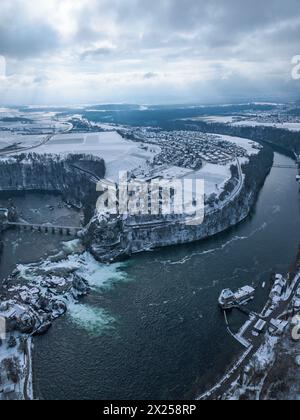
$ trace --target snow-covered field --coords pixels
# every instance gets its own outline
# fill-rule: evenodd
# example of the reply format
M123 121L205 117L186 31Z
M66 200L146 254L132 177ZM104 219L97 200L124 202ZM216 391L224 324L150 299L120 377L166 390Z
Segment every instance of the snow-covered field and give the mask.
M293 123L289 122L283 123L274 123L260 122L253 120L242 120L244 121L233 122L232 125L235 126L248 127L246 126L254 127L258 126L273 127L279 129L284 129L297 132L300 131L300 123Z
M151 145L147 147L143 147L142 143L133 142L125 139L116 131L110 131L108 132L90 133L58 134L51 139L47 144L37 147L34 152L43 154L46 153L67 155L65 154L90 154L103 158L106 165L106 178L118 182L120 171L127 171L138 170L138 172L147 174L149 170L149 163L153 158L162 151L159 146ZM165 178L179 178L186 177L192 179L204 179L205 183L205 192L208 196L214 193L218 195L221 193L226 182L231 177L230 168L231 164L237 164L234 156L231 162L226 165L205 163L202 169L198 171L192 171L184 168L172 167L162 169L157 167L158 174ZM248 140L226 136L217 136L225 140L242 147L246 150L248 155L258 153L258 149L253 147L254 143ZM20 137L10 133L10 138L15 140ZM38 142L42 139L38 137L34 141ZM51 117L48 114L46 118Z
M191 120L196 121L201 121L215 123L231 124L232 123L236 120L236 117L232 116L211 116L207 117L199 117L191 118Z
M56 118L56 114L52 112L21 112L16 109L12 109L0 108L0 149L17 144L23 147L31 147L39 144L49 134L53 133L54 130L61 133L65 132L73 126L63 119L59 121Z
M219 165L207 163L199 170L188 176L188 178L195 179L204 179L205 183L205 194L208 196L214 193L218 195L222 192L225 184L231 177L231 173L230 169L231 165L237 165L236 159L233 159L232 162L226 165ZM259 153L259 144L247 139L222 135L219 136L223 140L231 142L245 149L248 155L249 156L254 155ZM246 163L248 159L246 158L239 158L240 164Z
M223 135L221 135L217 136L223 140L228 141L237 145L245 149L248 155L249 156L258 154L261 147L259 144L255 142L248 139Z
M218 195L223 191L222 188L226 182L226 181L230 179L231 175L230 170L230 165L218 165L207 163L199 170L188 176L189 179L203 179L204 181L205 194L208 196L214 193Z
M160 148L156 146L152 146L147 150L142 149L139 143L128 141L124 139L115 131L112 132L105 132L89 134L78 134L60 135L56 136L47 144L36 149L35 152L40 153L67 154L71 153L78 154L82 153L95 155L104 159L106 164L106 178L110 179L114 181L118 181L120 171L129 171L138 168L147 168L147 160L151 160L154 156L160 152Z
M112 125L101 124L101 128L113 131L89 133L61 133L53 136L49 142L41 146L36 147L33 151L37 153L46 154L90 154L103 158L106 165L106 178L118 183L120 172L125 171L131 171L135 170L137 176L146 176L150 169L149 164L161 150L160 146L150 145L146 146L141 143L129 141L125 139L116 131L116 127ZM157 168L158 174L165 178L180 178L185 177L195 179L204 179L205 183L205 193L208 196L214 193L220 195L226 182L231 177L230 168L231 164L237 164L233 155L232 160L228 165L205 163L202 169L198 171L194 171L183 168L173 167ZM0 132L0 146L5 147L11 144L21 141L22 143L26 141L26 145L39 145L43 136L24 136L10 132ZM50 125L51 121L55 124L53 113L39 112L32 114L29 112L25 117L32 118L33 123L27 124L23 124L19 122L12 122L20 127L29 126L36 128L40 124L42 128ZM242 147L246 150L248 155L258 153L258 149L253 147L254 143L248 140L226 136L216 136ZM237 117L206 117L207 120L231 123ZM60 121L60 128L66 130L67 126L65 121ZM245 159L241 159L240 163L244 163ZM7 116L6 112L2 114Z
M197 121L202 121L208 123L217 123L226 124L238 127L257 127L261 126L266 127L273 127L279 129L284 129L296 132L300 131L300 122L289 122L277 123L258 121L254 119L248 119L245 116L242 120L240 116L207 116L203 117L201 116L199 117L186 118L182 120Z
M128 128L122 125L116 124L105 123L101 123L90 121L91 126L103 130L110 131L114 131L118 129L125 129Z
M20 144L21 146L28 147L34 146L40 144L40 143L45 137L46 136L36 135L22 135L17 133L4 131L0 131L0 149L2 149L10 146L16 144Z

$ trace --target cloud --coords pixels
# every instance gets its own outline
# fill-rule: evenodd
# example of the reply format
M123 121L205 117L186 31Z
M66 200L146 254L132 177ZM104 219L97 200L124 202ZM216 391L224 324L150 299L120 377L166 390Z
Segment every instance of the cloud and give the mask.
M145 73L143 77L146 80L154 79L158 77L158 74L157 73L149 72L147 73Z
M38 19L31 16L30 7L31 0L29 0L28 5L23 0L1 0L0 5L0 54L9 58L14 58L23 59L28 57L39 56L56 48L59 44L59 37L55 28L48 22L39 17Z
M90 49L85 51L80 55L81 59L93 58L97 58L105 56L107 56L113 53L114 50L112 48L104 47L99 47L101 48Z
M40 74L42 75L38 75L34 77L33 82L34 83L38 85L43 85L49 82L50 80L48 76L44 74Z
M0 77L6 77L6 61L5 57L1 56L0 57Z
M254 0L250 2L235 0L128 0L0 0L0 55L6 56L9 73L15 75L1 94L11 97L9 90L22 92L16 80L23 80L29 90L32 80L32 96L52 100L53 95L66 85L64 97L77 102L75 95L87 102L96 95L111 100L135 102L135 98L141 98L145 102L157 96L157 102L177 99L194 101L196 95L201 100L228 95L239 96L276 92L298 93L298 85L290 84L290 64L292 55L300 54L299 40L300 34L300 0Z

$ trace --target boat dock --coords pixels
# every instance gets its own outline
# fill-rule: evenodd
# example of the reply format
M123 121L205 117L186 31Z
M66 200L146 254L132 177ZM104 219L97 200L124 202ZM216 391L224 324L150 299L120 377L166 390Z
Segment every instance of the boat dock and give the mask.
M220 381L212 388L200 396L197 400L217 400L222 398L230 388L233 383L238 380L244 369L248 366L251 359L259 350L264 343L266 334L274 336L281 336L286 330L289 324L289 316L293 316L294 310L297 304L297 295L300 300L300 270L293 275L283 276L279 274L273 277L273 284L267 302L260 315L244 307L244 305L235 305L230 309L237 309L249 315L248 319L242 327L236 334L231 331L227 313L228 309L223 309L225 324L228 332L235 340L241 344L243 350L239 358L228 370Z

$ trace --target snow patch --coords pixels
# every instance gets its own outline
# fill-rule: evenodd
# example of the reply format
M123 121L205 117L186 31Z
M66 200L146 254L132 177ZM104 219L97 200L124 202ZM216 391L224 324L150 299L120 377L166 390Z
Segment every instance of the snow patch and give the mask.
M244 121L235 122L232 124L233 126L248 127L257 127L261 126L266 127L271 127L279 129L284 129L290 131L299 132L300 130L300 123L292 123L288 122L284 123L276 123L260 122L253 120L242 120Z

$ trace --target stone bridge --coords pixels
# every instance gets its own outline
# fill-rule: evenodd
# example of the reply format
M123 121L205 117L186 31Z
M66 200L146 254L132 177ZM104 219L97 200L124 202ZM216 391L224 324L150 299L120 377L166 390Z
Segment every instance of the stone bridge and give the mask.
M58 234L66 236L72 236L76 237L78 233L78 232L82 230L82 227L57 226L49 224L34 224L15 222L5 222L4 226L17 228L23 231L28 231L44 233Z

